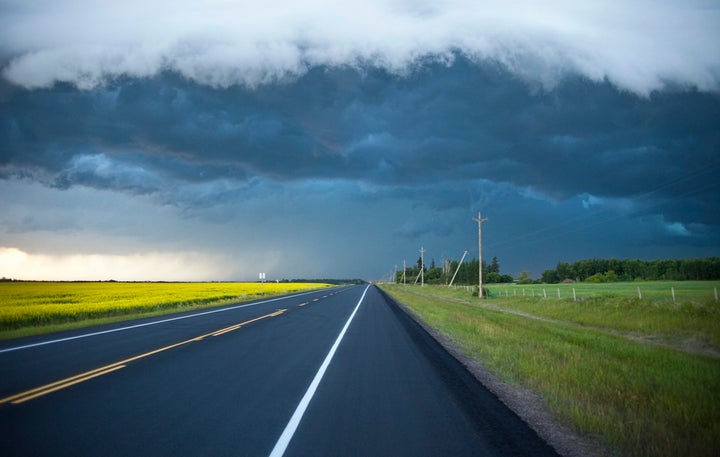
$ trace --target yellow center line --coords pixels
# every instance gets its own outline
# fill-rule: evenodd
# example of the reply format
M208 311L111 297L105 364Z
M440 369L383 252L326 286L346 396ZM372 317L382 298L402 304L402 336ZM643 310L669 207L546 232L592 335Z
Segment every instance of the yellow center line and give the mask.
M117 370L125 367L129 363L171 349L193 342L200 341L209 336L218 336L240 328L245 325L270 317L274 317L282 314L288 309L281 309L272 313L237 324L183 341L157 349L98 368L85 372L51 383L10 396L0 400L0 404L8 403L19 404L27 401L56 391Z
M27 393L20 394L12 403L15 404L20 404L33 399L65 388L88 380L123 368L127 365L118 365L90 375L78 378L71 382L66 382L52 388L48 388L32 394L27 395Z
M240 325L234 325L236 326L229 327L225 329L215 332L211 335L216 337L235 330L239 329L242 326Z

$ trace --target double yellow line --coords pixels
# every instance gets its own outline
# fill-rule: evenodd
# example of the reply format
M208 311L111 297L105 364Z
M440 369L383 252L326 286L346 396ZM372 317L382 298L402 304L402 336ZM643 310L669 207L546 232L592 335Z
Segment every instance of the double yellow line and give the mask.
M112 372L124 368L127 364L146 357L193 342L198 342L209 336L218 336L238 329L245 325L267 318L278 316L284 313L288 309L280 309L272 313L221 329L180 342L126 359L67 378L26 391L1 399L0 404L10 403L15 404L20 404L33 399Z

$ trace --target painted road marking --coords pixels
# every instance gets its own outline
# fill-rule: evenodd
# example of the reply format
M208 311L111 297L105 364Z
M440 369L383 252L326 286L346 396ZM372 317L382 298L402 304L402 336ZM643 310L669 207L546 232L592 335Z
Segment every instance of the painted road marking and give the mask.
M270 457L281 457L287 448L308 406L314 395L321 380L348 328L360 306L364 298L369 287L369 284L364 291L355 308L345 324L316 374L281 435L270 454Z
M1 400L0 403L9 402L16 404L20 404L33 399L71 386L109 373L126 367L126 365L118 365L102 370L95 370L76 376L21 393L11 397Z
M216 331L210 334L213 336L218 336L238 329L243 326L265 318L270 317L274 317L284 313L288 309L282 309L272 313L238 324Z
M201 341L206 337L211 336L218 336L240 328L243 326L266 318L278 316L284 313L288 309L280 309L272 313L202 335L177 343L157 349L126 359L67 378L7 397L0 400L0 404L9 403L16 404L20 404L33 399L71 386L115 371L125 367L127 364L149 356L175 348L189 343Z
M302 307L308 304L310 302L305 302L300 304L297 306Z
M298 297L319 292L316 290L292 295L284 296L261 301L257 302L208 311L187 315L139 324L113 329L74 336L14 347L4 349L0 349L0 353L10 352L25 349L51 344L89 337L94 336L127 330L190 318L233 310L268 303L275 301Z

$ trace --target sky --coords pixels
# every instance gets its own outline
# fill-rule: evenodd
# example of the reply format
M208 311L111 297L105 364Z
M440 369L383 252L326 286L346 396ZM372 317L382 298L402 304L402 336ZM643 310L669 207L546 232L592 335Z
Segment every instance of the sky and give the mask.
M527 270L534 277L562 262L590 258L694 258L720 255L720 0L552 0L543 2L503 0L367 0L354 5L329 0L189 1L0 0L0 277L54 280L238 280L312 278L360 278L376 281L417 260L423 247L426 262L478 257L477 214L483 215L483 260L497 255L502 272L516 276Z

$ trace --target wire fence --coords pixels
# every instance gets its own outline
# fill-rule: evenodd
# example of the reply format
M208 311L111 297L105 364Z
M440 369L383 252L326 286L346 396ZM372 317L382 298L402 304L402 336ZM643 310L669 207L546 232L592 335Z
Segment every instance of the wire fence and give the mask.
M712 302L719 303L718 290L720 286L720 282L689 281L673 283L659 282L635 283L613 283L599 284L577 283L555 285L551 284L519 284L487 285L491 298L506 297L532 297L542 299L562 299L578 301L590 298L612 297L632 299L672 302Z

